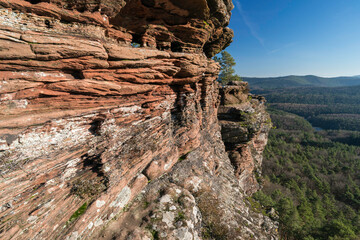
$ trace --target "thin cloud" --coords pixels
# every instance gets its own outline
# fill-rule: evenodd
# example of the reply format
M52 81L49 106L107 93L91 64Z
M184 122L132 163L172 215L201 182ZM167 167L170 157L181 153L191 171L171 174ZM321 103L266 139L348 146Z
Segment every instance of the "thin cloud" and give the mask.
M234 0L237 11L238 10L245 24L248 28L249 29L251 34L261 45L261 46L265 48L264 40L258 33L255 26L251 21L244 10L243 9L241 4L239 0Z
M293 42L289 43L279 48L269 51L268 54L273 54L282 50L288 48L297 44L297 42Z

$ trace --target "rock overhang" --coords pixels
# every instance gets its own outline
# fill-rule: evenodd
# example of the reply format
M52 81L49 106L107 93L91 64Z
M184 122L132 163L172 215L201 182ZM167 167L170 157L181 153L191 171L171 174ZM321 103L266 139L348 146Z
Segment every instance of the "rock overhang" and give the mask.
M7 220L0 223L0 238L10 236L16 239L33 238L86 238L97 236L102 228L118 217L147 185L156 192L157 180L163 183L172 190L171 178L178 179L178 185L184 184L186 189L199 191L204 181L221 187L229 185L226 178L218 177L218 173L230 177L233 170L227 157L220 135L217 113L219 102L217 80L219 65L209 58L230 44L233 33L227 27L233 6L230 0L189 1L165 0L92 1L58 0L0 0L0 148L1 172L3 179L0 183L2 205L0 216ZM180 172L176 173L174 166L182 162L184 167L176 167ZM208 180L197 179L206 175ZM174 176L164 180L171 172ZM143 233L148 234L148 230L142 228ZM176 177L178 173L186 178Z
M32 13L42 16L51 17L44 22L47 28L54 28L52 19L68 23L76 23L93 24L107 28L107 35L115 38L126 43L135 43L145 47L149 47L177 52L201 53L204 52L208 57L212 57L230 44L234 33L227 26L229 22L233 6L231 1L214 0L180 1L174 0L170 1L160 0L102 1L52 1L44 0L30 1L18 0L10 1L0 0L0 7L9 8L25 13Z

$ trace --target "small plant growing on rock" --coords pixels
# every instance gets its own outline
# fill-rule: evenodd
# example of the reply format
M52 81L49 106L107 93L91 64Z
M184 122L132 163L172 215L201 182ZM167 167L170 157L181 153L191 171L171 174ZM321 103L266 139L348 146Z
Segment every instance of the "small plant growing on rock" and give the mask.
M150 202L146 201L144 201L143 206L144 210L145 209L150 205Z
M88 206L88 205L86 201L78 210L76 210L67 222L67 225L69 225L77 219L82 215L84 214Z
M202 234L204 239L212 239L223 240L228 239L227 236L228 232L227 227L221 223L222 213L218 199L216 198L208 192L200 193L199 201L198 202L198 206L202 215L205 225L203 228Z
M192 152L190 151L185 154L181 155L179 159L178 158L178 162L180 162L186 159L186 157Z
M183 211L179 211L178 214L175 219L175 222L181 221L185 220L185 215Z
M78 196L83 199L87 198L91 198L106 190L106 186L103 179L102 179L98 177L98 178L87 180L89 179L79 179L74 182L71 191L71 193Z
M146 225L146 229L149 230L150 234L151 233L152 240L158 240L159 238L159 232L154 229L153 229L152 225L148 225L147 227Z
M237 239L241 234L241 223L235 228L230 228L228 224L223 220L227 218L225 217L223 211L220 200L210 191L203 190L198 192L197 198L197 205L201 213L204 224L202 228L202 235L203 239L214 239L218 240ZM239 220L236 221L239 223Z

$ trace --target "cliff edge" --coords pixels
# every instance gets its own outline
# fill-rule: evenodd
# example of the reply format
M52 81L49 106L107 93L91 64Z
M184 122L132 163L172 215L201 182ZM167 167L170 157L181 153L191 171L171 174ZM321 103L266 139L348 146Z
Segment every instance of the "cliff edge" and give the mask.
M0 220L0 239L250 239L277 239L276 226L269 218L254 210L246 196L258 188L254 174L261 161L261 152L266 143L267 119L261 100L251 99L242 86L237 86L238 102L231 102L235 107L225 103L219 109L222 131L218 119L218 111L220 104L219 89L216 81L220 66L209 58L230 44L233 33L226 27L230 20L231 1L211 0L186 1L168 0L103 0L99 1L47 0L0 0ZM236 131L245 131L246 137L236 140L226 132L235 124L239 126ZM233 111L244 111L249 118L243 118L225 117ZM226 93L221 99L234 93Z

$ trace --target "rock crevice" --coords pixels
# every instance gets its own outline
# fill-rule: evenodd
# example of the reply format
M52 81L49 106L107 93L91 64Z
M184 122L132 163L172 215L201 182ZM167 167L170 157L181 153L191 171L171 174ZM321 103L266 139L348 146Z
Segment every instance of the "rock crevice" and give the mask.
M216 207L208 210L223 221L219 229L226 228L225 236L243 239L253 235L263 239L275 235L276 227L265 217L250 210L242 191L251 192L258 187L246 186L254 183L251 177L253 166L235 164L235 173L224 147L217 115L220 103L217 80L219 65L209 58L231 43L232 31L226 27L230 19L231 1L210 0L190 1L164 0L92 1L24 0L0 0L0 221L0 239L84 239L103 238L122 239L132 236L136 239L152 238L155 234L164 239L202 239L207 234L221 234L214 229L212 215L206 214L207 201L216 203ZM246 140L254 145L242 142L260 154L262 147L261 128L254 128L253 135ZM237 142L235 149L230 149L225 139L226 150L244 154ZM159 211L155 218L162 220L157 224L149 225L155 211ZM259 101L250 104L256 112ZM118 226L127 225L127 230L119 231ZM232 112L225 107L220 113ZM243 227L246 222L253 227Z

